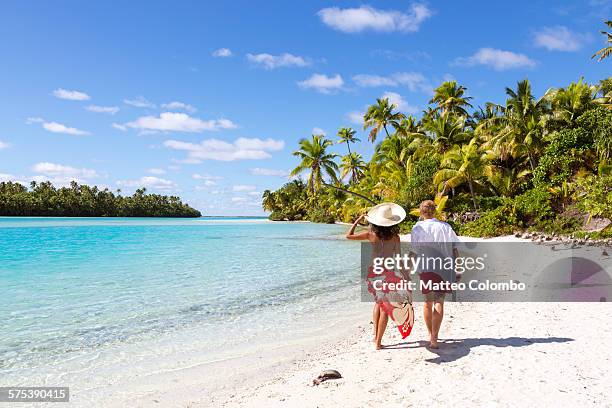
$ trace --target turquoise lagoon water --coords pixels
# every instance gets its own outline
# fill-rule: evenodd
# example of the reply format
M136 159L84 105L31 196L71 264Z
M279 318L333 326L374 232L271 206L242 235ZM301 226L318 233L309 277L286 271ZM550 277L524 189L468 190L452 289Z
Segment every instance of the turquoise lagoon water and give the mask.
M309 333L305 322L323 310L332 310L336 302L358 298L359 246L340 238L347 227L304 223L274 223L259 219L232 218L192 219L0 218L0 385L55 385L72 384L71 392L78 393L126 381L128 378L234 356L242 348L261 342L284 342Z

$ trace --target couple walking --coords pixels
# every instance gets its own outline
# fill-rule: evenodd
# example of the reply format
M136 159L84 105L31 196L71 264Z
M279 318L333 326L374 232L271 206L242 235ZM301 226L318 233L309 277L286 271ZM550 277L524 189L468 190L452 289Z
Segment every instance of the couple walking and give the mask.
M401 253L399 230L398 224L407 216L402 207L393 203L384 203L371 208L367 215L363 215L356 220L346 234L347 239L369 241L372 246L372 258L393 258ZM370 267L368 278L368 289L376 298L373 312L374 340L376 349L382 349L381 341L390 315L403 337L409 336L414 320L410 293L404 293L403 300L397 298L398 293L373 290L371 279L380 278L388 283L411 279L407 271L385 269L381 274L375 274ZM459 240L450 225L435 218L436 206L432 200L426 200L420 204L419 210L421 219L414 226L411 232L411 257L432 251L432 244L436 246L433 250L437 257L445 254L453 258L458 256L455 244ZM438 348L438 336L444 314L444 297L449 291L423 289L422 292L425 298L423 315L429 334L430 348ZM434 284L454 280L454 273L435 268L421 267L417 272L422 283L430 282ZM358 233L354 231L363 218L370 224L369 230Z

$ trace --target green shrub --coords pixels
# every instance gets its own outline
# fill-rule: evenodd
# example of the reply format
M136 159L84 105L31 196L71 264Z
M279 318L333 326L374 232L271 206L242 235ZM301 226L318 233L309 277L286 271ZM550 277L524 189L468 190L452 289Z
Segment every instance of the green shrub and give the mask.
M587 213L591 216L612 218L612 174L605 176L589 176L578 181L578 193L579 197L576 204L579 209Z
M307 220L318 223L335 223L336 219L335 215L326 208L318 207L313 207L308 210L307 215Z
M535 188L515 197L512 202L513 211L519 221L526 226L531 226L542 220L552 219L555 215L552 205L552 196L550 192L541 188Z
M474 237L489 237L503 235L507 235L513 233L517 221L513 214L506 207L499 207L495 209L484 213L477 220L466 223L459 227L459 234Z
M594 165L593 144L593 134L588 130L584 128L576 128L572 129L566 129L552 133L549 137L550 143L546 148L535 169L533 175L534 185L539 186L547 184L557 185L570 179L576 171L583 167L589 169L593 169Z
M435 191L433 183L433 176L439 169L439 160L432 156L425 157L415 162L408 182L403 186L398 198L398 203L405 208L412 208L417 207L423 200L430 199L435 195Z
M552 219L541 220L528 230L532 231L547 233L568 234L578 231L582 225L582 221L580 219L573 217L567 217L559 215Z

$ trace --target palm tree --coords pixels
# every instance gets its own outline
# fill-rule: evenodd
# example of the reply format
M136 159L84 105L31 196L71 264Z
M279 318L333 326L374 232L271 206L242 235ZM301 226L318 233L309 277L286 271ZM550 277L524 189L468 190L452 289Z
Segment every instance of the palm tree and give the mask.
M411 115L400 120L399 125L396 129L395 135L405 137L409 137L415 134L420 133L419 124L417 120Z
M439 87L434 90L434 97L428 102L431 104L438 104L434 111L440 111L441 115L452 114L465 117L469 116L466 107L473 107L468 101L473 98L464 96L465 92L468 88L458 85L456 81L447 81L442 83Z
M594 106L594 101L597 91L597 87L588 84L583 82L583 77L576 83L573 82L566 88L549 89L543 97L550 103L552 111L549 117L552 121L561 122L569 125L573 125L575 120L585 111Z
M454 189L461 185L466 184L468 185L474 208L477 209L474 186L475 184L479 184L479 178L484 174L488 164L487 155L480 152L477 142L477 138L473 138L469 143L460 147L456 145L450 150L445 153L440 163L441 169L434 176L434 184L443 195L450 189Z
M599 31L606 37L607 46L601 49L594 54L592 58L598 57L598 62L600 62L604 59L612 55L612 33L603 30ZM609 28L612 28L612 19L604 22Z
M350 181L353 185L358 182L364 174L367 168L365 161L363 159L361 154L354 152L342 157L342 162L340 166L342 170L340 176L343 180L345 176L350 173Z
M375 141L380 130L384 128L387 138L389 135L388 126L391 126L397 129L400 125L400 120L405 118L405 114L398 112L393 112L393 110L397 108L395 104L390 104L388 98L377 98L377 103L370 106L367 110L364 116L364 130L372 127L368 138L371 142Z
M265 211L273 211L276 205L275 197L275 193L267 189L263 192L262 197L262 206Z
M355 143L360 141L361 140L356 137L355 138L356 131L353 129L349 127L349 128L344 127L340 129L339 130L337 134L340 140L338 142L339 144L346 143L349 155L351 154L350 145L350 143Z
M547 111L547 98L536 100L532 93L529 79L518 82L516 91L510 88L506 88L507 100L505 106L498 106L502 115L489 118L489 124L498 126L497 132L493 134L487 144L502 160L507 160L510 156L514 159L527 158L532 171L534 170L537 164L536 158L542 147L544 134L543 119Z
M434 118L427 116L422 126L427 133L432 137L434 141L433 143L438 152L442 153L446 151L454 145L469 140L469 135L465 130L465 119L461 117L450 117L446 115L436 115Z
M302 159L299 165L291 172L290 176L295 176L304 171L310 170L307 185L311 193L314 194L319 191L323 182L323 171L336 183L337 177L338 166L334 160L337 155L332 153L328 153L326 149L333 144L331 140L325 139L323 135L312 135L311 139L301 139L299 142L299 149L292 154Z

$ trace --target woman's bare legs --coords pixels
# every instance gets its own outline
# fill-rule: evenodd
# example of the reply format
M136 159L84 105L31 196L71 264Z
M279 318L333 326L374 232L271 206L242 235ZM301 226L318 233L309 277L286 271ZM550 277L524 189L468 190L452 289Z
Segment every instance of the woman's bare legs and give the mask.
M424 309L423 310L423 314L426 325L430 338L431 338L432 332L432 317L433 301L426 300L423 305Z
M380 313L379 318L377 324L377 330L375 342L375 346L376 350L378 350L382 348L381 342L387 325L388 320L388 316L386 312L383 310L379 308L380 309Z
M372 321L373 325L373 341L375 342L376 340L378 328L378 324L380 313L380 307L378 303L374 304Z

